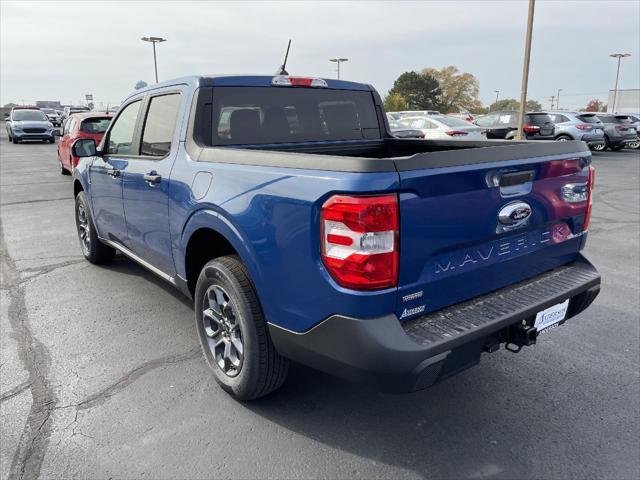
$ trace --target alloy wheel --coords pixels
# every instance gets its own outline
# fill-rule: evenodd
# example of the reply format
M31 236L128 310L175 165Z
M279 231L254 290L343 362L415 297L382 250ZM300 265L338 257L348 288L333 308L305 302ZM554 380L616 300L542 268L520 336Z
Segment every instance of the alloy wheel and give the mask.
M202 320L208 348L218 367L230 378L238 375L242 367L244 356L244 347L240 325L236 316L236 308L226 291L220 285L211 285L204 295L202 309Z
M83 203L79 203L77 209L77 224L79 239L85 255L89 255L91 244L91 242L88 217L84 205L81 204Z

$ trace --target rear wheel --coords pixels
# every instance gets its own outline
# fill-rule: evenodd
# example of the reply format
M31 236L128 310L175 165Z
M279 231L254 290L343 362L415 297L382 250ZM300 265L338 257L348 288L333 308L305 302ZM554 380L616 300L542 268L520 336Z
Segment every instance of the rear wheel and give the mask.
M566 135L561 135L555 138L556 141L568 141L572 140L571 137L570 137Z
M289 364L287 359L279 355L272 344L259 302L245 267L237 256L225 256L210 261L203 267L197 282L195 294L195 306L196 328L204 356L218 383L226 391L240 400L250 400L264 396L280 387L286 378Z
M604 143L600 143L602 144L596 144L591 147L593 151L601 151L605 150L606 147Z
M627 147L631 149L639 149L640 147L640 142L631 142L627 144Z
M76 196L75 213L78 236L84 257L91 263L96 264L101 264L109 262L115 256L115 249L104 244L99 240L95 228L85 193L82 191Z

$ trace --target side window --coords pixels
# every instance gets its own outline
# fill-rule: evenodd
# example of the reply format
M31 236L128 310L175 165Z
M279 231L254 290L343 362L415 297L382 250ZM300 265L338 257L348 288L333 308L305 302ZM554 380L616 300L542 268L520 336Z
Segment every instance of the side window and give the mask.
M70 117L67 122L67 133L71 133L72 132L75 125L75 119L71 117Z
M479 119L476 120L475 124L481 127L488 127L492 125L494 121L495 117L496 116L490 115L479 118Z
M133 139L135 127L139 109L141 104L140 99L126 106L114 123L109 133L107 149L107 154L134 154L137 152L130 152Z
M181 98L181 94L168 94L151 98L143 130L141 146L141 155L153 156L157 156L161 157L169 153L179 111Z

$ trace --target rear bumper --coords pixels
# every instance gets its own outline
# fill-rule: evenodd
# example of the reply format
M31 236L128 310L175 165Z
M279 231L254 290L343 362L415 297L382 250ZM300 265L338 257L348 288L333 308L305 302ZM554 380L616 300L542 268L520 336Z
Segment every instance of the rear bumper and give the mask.
M627 136L623 137L617 137L609 138L609 144L612 146L623 146L629 143L637 142L639 138L638 136Z
M535 343L537 333L532 326L536 313L570 298L565 321L587 308L599 293L601 275L581 254L576 261L533 278L466 302L402 323L393 314L368 320L333 315L307 332L296 333L269 323L269 331L277 350L283 355L308 366L351 380L369 384L383 391L408 392L422 389L478 363L483 351L493 351L502 343L521 337L523 321L527 324L527 344Z

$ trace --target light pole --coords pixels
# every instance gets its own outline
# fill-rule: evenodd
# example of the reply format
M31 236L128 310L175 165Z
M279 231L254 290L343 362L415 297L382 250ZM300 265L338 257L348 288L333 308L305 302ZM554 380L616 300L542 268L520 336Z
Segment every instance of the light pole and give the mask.
M557 93L556 102L556 110L560 110L559 106L560 92L564 89L558 89Z
M614 94L613 103L611 112L615 114L615 108L617 95L620 64L621 58L629 57L632 54L624 53L615 53L608 56L615 58L619 59L618 60L617 65L616 82L615 80Z
M526 38L524 64L523 62L523 69L521 90L520 107L518 122L518 126L516 138L518 140L522 139L525 109L527 94L530 59L532 33L535 5L535 0L529 0Z
M158 83L157 58L156 60L156 43L166 42L166 38L156 37L142 37L141 40L143 41L152 43L153 47L154 65L155 71L155 75L156 83Z
M497 104L499 95L499 90L494 90L494 92L496 95L495 104Z
M328 60L331 62L333 62L337 64L337 79L340 79L340 65L342 62L346 62L350 59L344 58L333 58Z

